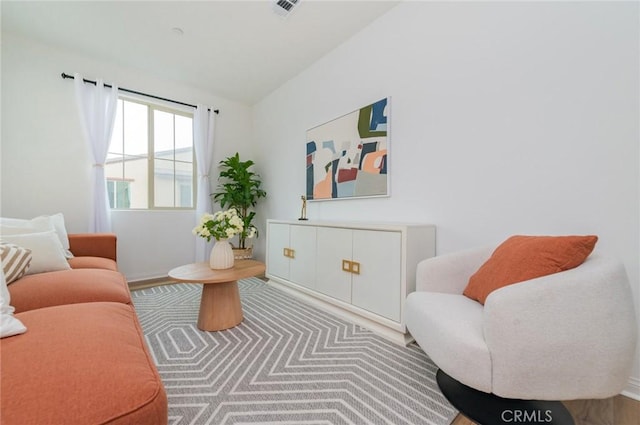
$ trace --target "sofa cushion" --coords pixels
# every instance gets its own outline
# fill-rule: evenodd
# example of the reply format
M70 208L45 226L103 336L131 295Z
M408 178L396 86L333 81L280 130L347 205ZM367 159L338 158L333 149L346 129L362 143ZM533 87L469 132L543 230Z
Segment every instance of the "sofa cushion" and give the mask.
M52 307L21 313L16 316L30 329L25 334L0 340L2 363L0 423L7 425L40 424L73 424L150 425L167 424L167 399L162 383L144 342L143 335L132 306L116 303L87 303Z
M74 269L34 275L28 275L13 283L9 287L12 303L16 312L21 312L46 307L67 304L106 301L117 302L127 304L131 304L131 298L127 282L122 274L109 270L87 269Z
M116 261L109 258L98 257L88 256L77 256L68 260L71 268L76 269L88 268L89 269L100 269L116 271L118 270Z
M60 213L48 216L43 215L30 220L22 219L0 218L0 233L4 235L11 234L38 233L39 232L53 230L60 241L66 258L70 258L74 256L69 249L70 248L68 236L65 225L63 213Z
M508 285L544 276L574 268L582 264L593 250L598 238L594 235L582 236L525 236L517 235L509 238L497 247L489 259L470 277L469 282L463 293L466 296L483 304L491 292Z
M68 233L66 229L64 216L61 212L53 215L47 216L41 216L47 218L51 221L51 222L62 245L65 252L66 257L69 258L74 257L70 250L70 246L68 237Z
M2 269L6 280L6 284L9 284L23 276L29 268L32 259L31 250L24 248L14 244L0 243L0 257L2 264Z
M14 244L31 250L32 260L29 268L26 274L34 274L52 271L69 269L70 267L61 244L55 232L51 229L50 231L19 234L2 234L2 242Z

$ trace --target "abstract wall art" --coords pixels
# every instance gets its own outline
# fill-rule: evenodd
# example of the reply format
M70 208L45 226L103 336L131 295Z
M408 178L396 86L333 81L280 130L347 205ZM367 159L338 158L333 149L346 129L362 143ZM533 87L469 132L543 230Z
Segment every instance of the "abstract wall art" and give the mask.
M389 98L385 98L307 131L306 142L306 196L308 200L326 200L378 196L389 196L388 165Z

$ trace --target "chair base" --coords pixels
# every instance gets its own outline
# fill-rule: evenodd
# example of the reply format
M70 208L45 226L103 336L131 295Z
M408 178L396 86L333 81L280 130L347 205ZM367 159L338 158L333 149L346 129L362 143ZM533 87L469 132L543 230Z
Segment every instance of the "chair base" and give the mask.
M513 399L503 398L493 394L480 391L467 386L454 379L440 369L436 373L436 378L439 388L450 403L464 415L479 425L574 425L574 421L571 415L564 405L558 401L546 401Z

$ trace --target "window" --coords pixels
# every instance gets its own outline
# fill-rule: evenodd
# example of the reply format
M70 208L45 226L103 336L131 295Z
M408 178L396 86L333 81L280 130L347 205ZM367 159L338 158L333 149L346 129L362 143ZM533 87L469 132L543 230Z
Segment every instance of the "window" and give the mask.
M107 179L107 185L109 201L111 208L125 209L130 208L129 181L120 181L113 179Z
M195 190L195 163L192 127L193 115L185 112L126 98L119 98L115 122L105 168L110 205L111 209L163 209L194 208Z

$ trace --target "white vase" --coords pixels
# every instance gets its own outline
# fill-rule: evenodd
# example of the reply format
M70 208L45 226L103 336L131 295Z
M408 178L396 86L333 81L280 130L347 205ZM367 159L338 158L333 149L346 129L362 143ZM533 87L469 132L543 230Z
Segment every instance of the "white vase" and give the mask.
M216 241L211 251L210 257L210 261L209 261L211 269L226 269L234 267L234 254L231 245L227 239L222 239Z

